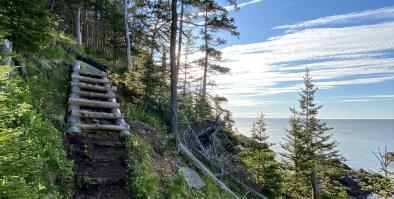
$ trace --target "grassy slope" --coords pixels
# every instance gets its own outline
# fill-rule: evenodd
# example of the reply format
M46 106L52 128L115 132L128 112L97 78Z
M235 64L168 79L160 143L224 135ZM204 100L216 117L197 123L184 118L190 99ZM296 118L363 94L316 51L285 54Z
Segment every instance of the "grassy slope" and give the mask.
M29 63L28 68L29 80L23 80L18 76L9 74L16 74L13 67L0 66L0 113L1 117L0 122L0 196L6 198L42 198L47 197L56 198L67 197L71 194L73 177L72 166L72 162L67 159L62 143L62 134L56 127L47 120L44 119L43 114L49 115L64 112L64 107L58 106L58 101L63 95L54 93L65 93L65 88L60 88L60 84L39 71L33 63Z
M69 49L73 52L80 52L84 51L71 40L61 35L57 37L58 45L54 47L48 47L27 58L20 57L25 63L27 70L27 79L23 79L14 72L15 68L2 66L0 73L0 161L0 197L23 198L58 198L69 197L72 193L74 178L72 168L72 161L68 160L62 144L62 133L67 125L64 121L64 115L66 111L66 99L68 76L68 66L62 63L72 61L74 56L69 54L63 49ZM128 187L134 194L142 198L230 198L224 193L211 181L207 178L203 177L206 184L205 188L200 191L188 189L182 176L178 171L178 166L191 166L176 151L174 143L174 137L168 135L168 128L161 118L150 112L139 108L125 101L124 106L128 121L134 125L135 133L127 142L129 156L128 163L130 174ZM104 59L97 59L107 66L111 63ZM149 132L155 136L147 136ZM10 73L15 75L10 77Z
M56 46L49 46L32 54L24 56L17 54L13 55L26 66L26 79L19 76L15 67L5 66L0 66L0 185L0 198L69 198L73 192L74 174L72 170L73 164L67 157L63 145L63 133L66 126L64 119L66 111L66 101L69 67L66 63L74 59L74 55L67 53L65 49L74 49L73 52L82 50L74 41L60 34L54 36L58 42Z
M177 151L174 137L168 134L168 129L161 119L154 114L146 111L133 105L125 104L127 108L126 115L126 119L131 122L134 130L132 135L127 142L128 154L128 164L130 171L128 189L139 198L193 198L197 199L210 198L233 198L225 193L211 180L201 174L206 185L202 190L189 189L186 184L181 172L179 172L179 167L186 166L194 168Z

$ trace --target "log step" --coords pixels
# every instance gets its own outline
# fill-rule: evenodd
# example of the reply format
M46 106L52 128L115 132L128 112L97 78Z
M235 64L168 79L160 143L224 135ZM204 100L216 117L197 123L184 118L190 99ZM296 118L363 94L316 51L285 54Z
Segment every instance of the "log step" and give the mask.
M104 79L100 79L88 77L86 77L78 75L72 74L71 76L72 80L78 80L82 82L94 83L98 84L102 84L109 83L109 81Z
M85 118L105 119L118 119L123 118L123 116L122 114L118 114L102 112L95 112L83 110L75 110L71 112L71 115L80 117Z
M93 90L100 91L110 91L108 90L116 91L118 87L112 86L107 85L103 86L92 84L84 83L78 82L80 83L73 83L73 82L71 83L80 87L80 88Z
M76 91L76 93L82 96L85 96L99 98L114 98L115 96L114 94L100 93L93 92L83 91Z
M79 71L79 74L82 75L86 76L101 77L105 77L106 75L106 73L105 72L95 73L90 72L86 71Z
M128 128L124 126L113 125L109 125L93 124L86 124L80 123L75 125L79 127L80 128L84 129L97 130L115 130L119 131L124 130L128 130Z
M71 104L76 104L82 106L92 107L97 108L119 108L120 106L120 104L119 103L109 102L93 100L82 99L78 98L69 98L68 103Z

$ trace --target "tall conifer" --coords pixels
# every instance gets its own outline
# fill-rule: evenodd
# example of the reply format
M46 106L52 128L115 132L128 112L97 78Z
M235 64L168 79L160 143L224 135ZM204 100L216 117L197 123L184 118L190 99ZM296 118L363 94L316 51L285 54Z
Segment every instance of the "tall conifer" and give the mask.
M304 185L302 186L292 184L290 189L302 197L308 197L312 191L312 197L316 199L322 198L322 194L329 197L337 194L341 194L344 190L331 178L337 174L341 167L338 163L343 159L336 148L338 142L332 141L332 135L327 132L332 129L328 127L326 122L318 119L318 113L322 106L315 104L315 94L318 89L312 82L312 77L307 69L304 78L304 86L299 94L300 98L299 103L299 110L292 108L293 117L289 119L291 127L287 132L287 143L281 146L286 152L282 154L289 164L289 169L293 172L295 179Z

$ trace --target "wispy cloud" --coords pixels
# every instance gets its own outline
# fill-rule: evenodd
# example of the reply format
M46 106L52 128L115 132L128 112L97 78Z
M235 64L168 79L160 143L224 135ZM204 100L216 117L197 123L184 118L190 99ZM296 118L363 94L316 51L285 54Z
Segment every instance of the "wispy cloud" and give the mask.
M310 69L316 84L322 89L332 89L340 86L377 83L394 80L394 39L393 35L394 25L394 6L379 9L333 16L302 22L296 24L276 27L278 29L294 29L292 32L270 38L263 42L241 45L234 45L223 49L223 57L225 61L223 65L231 69L231 74L213 76L212 80L218 82L218 86L213 88L213 92L230 98L228 106L242 106L240 104L265 105L269 102L260 103L252 97L300 91L302 75L306 67ZM368 25L353 24L341 27L319 27L340 23L346 24L350 21L365 20L372 18L382 20ZM345 100L363 100L367 99L341 99Z
M245 6L261 2L264 0L249 0L249 1L242 3L241 3L236 6L227 6L224 8L228 11L237 10L235 9L241 8Z
M274 27L274 29L287 29L292 30L296 29L309 28L321 26L325 25L342 24L363 20L368 20L375 19L379 20L386 19L394 19L394 7L386 7L378 9L368 10L367 10L359 12L353 12L345 14L340 15L336 15L305 21L294 24L278 26Z

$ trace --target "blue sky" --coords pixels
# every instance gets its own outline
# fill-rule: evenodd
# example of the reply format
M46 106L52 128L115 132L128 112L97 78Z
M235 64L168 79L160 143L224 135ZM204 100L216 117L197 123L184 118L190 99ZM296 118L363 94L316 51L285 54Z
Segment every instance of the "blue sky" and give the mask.
M324 105L319 117L326 118L394 118L394 1L390 0L308 0L245 0L239 2L241 10L229 12L235 19L241 35L239 39L232 37L225 33L220 34L229 41L223 49L224 66L231 68L231 74L211 76L212 80L216 81L217 85L211 88L212 92L226 97L230 100L225 107L232 111L235 118L255 118L258 112L263 111L267 117L280 118L290 116L288 107L297 106L298 94L299 89L302 85L302 76L306 66L310 69L315 83L320 89L317 94L317 103Z

